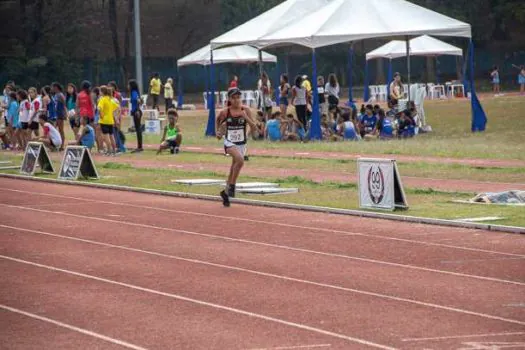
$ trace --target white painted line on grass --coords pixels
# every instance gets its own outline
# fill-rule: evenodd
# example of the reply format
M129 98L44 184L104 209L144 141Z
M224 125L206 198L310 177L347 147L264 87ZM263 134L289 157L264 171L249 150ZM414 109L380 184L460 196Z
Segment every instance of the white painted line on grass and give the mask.
M297 278L254 270L196 259L188 258L125 246L121 246L108 243L74 237L34 230L16 227L0 224L0 227L21 231L65 239L107 247L171 259L236 271L284 280L293 282L359 294L401 302L453 312L495 320L525 325L525 323L518 320L509 319L498 316L442 305L414 300L391 295L372 292L335 285L311 281Z
M119 286L143 292L166 297L187 302L193 303L198 305L225 311L276 323L311 332L349 341L360 344L381 349L390 350L396 350L395 348L379 344L362 339L313 327L303 324L284 320L235 308L191 298L176 294L164 292L152 289L95 276L37 263L0 254L0 258L11 261L42 268L75 276Z
M454 339L463 338L484 337L504 336L509 335L521 335L525 334L525 332L508 332L506 333L500 333L478 334L465 335L449 336L438 337L420 338L410 338L402 339L403 342L430 341L433 340L443 340Z
M58 321L42 316L38 315L25 311L12 307L6 305L0 304L0 308L8 311L26 316L35 319L45 322L80 333L86 335L106 341L127 348L137 350L147 350L147 349L124 341L110 337L91 331Z
M324 252L288 246L248 240L230 237L184 230L163 227L151 225L135 223L127 221L114 220L100 217L80 215L64 212L46 210L15 205L11 205L0 203L0 206L40 212L80 218L85 221L90 220L94 220L144 228L173 232L228 241L233 242L237 242L274 248L311 254L358 261L390 266L416 270L429 272L470 278L488 281L525 286L525 283L516 281L499 279L498 278L473 275L443 270L428 268L417 266L390 262L341 254Z
M260 224L302 229L323 232L334 233L349 236L355 235L359 236L376 238L384 240L389 240L429 246L435 246L454 249L486 253L520 257L525 257L525 255L502 252L482 249L458 246L408 239L390 237L359 232L345 231L339 230L305 226L252 219L245 218L224 216L204 213L164 208L131 204L118 202L104 201L71 196L60 195L48 193L18 190L7 188L0 188L3 191L9 191L19 193L23 193L67 199L72 199L95 203L99 203L136 208L143 209L184 214L222 219L236 221L250 222ZM442 229L450 229L449 227Z

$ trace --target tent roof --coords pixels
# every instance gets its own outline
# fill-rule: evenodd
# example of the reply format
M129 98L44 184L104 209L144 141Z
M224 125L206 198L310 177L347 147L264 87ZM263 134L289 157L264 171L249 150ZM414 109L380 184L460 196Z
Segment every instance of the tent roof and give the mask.
M243 63L258 62L259 56L257 48L245 45L241 45L239 46L235 46L213 50L213 56L214 64L227 63ZM211 46L208 45L176 61L178 66L182 66L195 64L202 65L210 65L210 54ZM277 57L268 53L263 51L262 56L263 62L277 62Z
M213 40L212 45L219 43L223 45L234 43L241 43L263 47L281 44L296 44L312 48L316 48L341 43L379 37L391 37L409 35L420 35L424 34L446 36L471 37L471 26L467 24L414 4L405 0L326 0L325 6L321 7L317 6L305 12L297 7L299 0L289 0L282 5L293 2L287 12L302 11L301 16L278 28L267 26L261 31L258 24L264 15L278 8L279 6L239 27L245 27L251 31L230 33Z
M462 56L463 54L462 49L456 47L435 38L425 35L410 40L410 56L428 56L449 55ZM392 59L406 56L406 41L402 41L394 40L370 52L366 55L366 59L369 60L377 58L387 58Z
M214 48L223 46L243 44L247 44L257 47L264 47L256 44L260 37L274 32L290 24L301 18L313 13L331 2L333 0L288 0L271 9L222 35L212 40L211 44Z

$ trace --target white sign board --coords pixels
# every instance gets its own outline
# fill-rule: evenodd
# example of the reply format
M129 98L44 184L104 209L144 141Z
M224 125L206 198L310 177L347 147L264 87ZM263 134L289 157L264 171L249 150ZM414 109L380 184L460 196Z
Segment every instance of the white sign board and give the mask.
M143 112L143 118L146 120L155 120L159 119L159 111L156 109L144 109Z
M381 159L358 159L359 187L359 202L360 208L371 209L382 209L386 210L407 209L408 207L405 195L395 160Z
M146 120L145 123L145 133L148 134L160 134L161 132L161 125L160 120Z

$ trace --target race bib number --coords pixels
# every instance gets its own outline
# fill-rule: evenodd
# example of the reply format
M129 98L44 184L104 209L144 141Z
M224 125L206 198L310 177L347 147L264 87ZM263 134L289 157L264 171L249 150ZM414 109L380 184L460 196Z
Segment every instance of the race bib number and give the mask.
M236 130L228 130L228 140L234 143L243 142L245 141L244 131L243 129L240 129Z
M325 92L325 91L324 87L318 87L317 91L318 89L318 94L324 94Z

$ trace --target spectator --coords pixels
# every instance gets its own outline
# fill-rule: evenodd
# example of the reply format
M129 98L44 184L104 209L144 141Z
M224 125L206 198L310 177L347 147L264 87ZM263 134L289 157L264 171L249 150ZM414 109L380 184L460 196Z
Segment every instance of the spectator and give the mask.
M170 154L178 154L179 152L182 139L181 129L177 123L178 117L178 112L174 109L170 109L168 112L168 124L164 127L163 136L161 140L161 143L157 152L157 155L163 151L161 150L170 149Z
M411 114L409 110L404 110L401 114L398 125L398 136L401 138L406 138L413 137L415 134L415 124L413 120L410 115Z
M490 75L491 75L492 82L493 86L493 91L496 97L501 95L500 84L500 79L499 70L498 66L493 66L493 68Z
M168 78L165 85L164 86L164 90L165 108L165 112L167 115L168 110L172 108L173 106L174 91L173 84L173 80L172 78Z
M295 141L304 140L305 136L305 129L304 125L297 117L292 114L288 114L285 127L283 127L284 132L283 135L283 139L286 141Z
M403 86L401 81L401 77L400 73L396 72L394 75L394 80L390 83L389 90L389 102L394 110L397 111L399 100L402 99L403 95Z
M302 86L305 88L307 93L310 94L312 90L312 86L309 80L308 81L308 77L306 74L302 76L303 82L302 81Z
M37 93L37 89L31 86L28 90L31 102L30 113L30 123L29 128L30 130L28 138L29 139L33 138L31 134L33 131L37 138L39 135L39 126L38 117L40 113L42 113L43 106L42 103L42 99Z
M333 110L337 107L339 103L339 99L340 87L337 80L336 76L333 73L329 75L329 80L325 87L325 90L328 95L328 98L329 110Z
M54 105L54 109L56 116L56 123L63 143L65 142L64 123L67 117L66 101L65 97L63 93L63 88L61 84L55 81L52 85L52 89ZM62 151L64 149L63 144L59 147L59 151Z
M78 133L74 136L76 136L76 141L69 143L72 145L78 145L83 146L87 148L91 151L95 143L96 137L94 128L88 124L89 118L81 118L81 125L79 128Z
M380 139L392 139L394 135L394 130L393 123L391 119L387 117L385 112L382 108L378 112L378 120L376 128L377 131L376 131Z
M297 117L302 124L306 127L307 123L306 117L307 97L307 91L303 84L303 79L301 76L297 76L295 80L295 84L292 90L292 100L291 102L295 107Z
M118 107L113 113L114 115L114 123L113 127L114 129L113 136L116 145L117 153L126 153L125 140L125 135L121 131L122 115L122 111L121 107L122 97L115 82L111 82L107 84L110 95L109 96Z
M114 118L114 114L119 108L118 104L111 96L111 90L106 86L101 86L100 91L102 96L98 103L98 107L100 115L100 119L99 122L102 133L102 137L103 143L106 147L106 155L114 156L116 153L116 145L115 140L113 136L114 132L114 126L115 122Z
M39 122L43 130L43 135L35 140L41 142L48 147L53 150L59 150L62 146L63 142L61 136L59 132L52 124L48 122L48 117L44 114L39 115Z
M100 112L98 108L98 104L100 96L100 87L96 87L92 89L91 93L91 97L93 102L94 108L94 114L93 125L95 132L95 136L97 147L98 154L103 152L103 142L102 133L99 122L100 118Z
M234 75L231 81L230 80L229 89L233 88L237 88L239 87L238 84L238 76Z
M53 99L51 87L46 85L41 90L43 108L46 112L48 118L48 122L53 123L51 124L56 124L56 118L55 105Z
M287 110L289 103L288 99L289 95L290 88L288 77L286 74L282 74L280 78L280 89L279 87L280 93L279 105L280 107L280 115L282 116L286 115Z
M80 126L80 117L77 112L77 108L76 104L77 100L77 89L75 85L71 83L67 84L66 99L66 105L68 118L70 126L75 136Z
M318 76L317 81L317 90L319 102L319 107L320 115L327 114L328 114L328 104L326 103L325 88L325 84L324 77L322 76Z
M128 84L128 89L130 94L131 110L131 114L133 118L134 126L137 138L137 148L131 152L136 153L143 152L142 135L142 125L141 120L142 116L142 112L140 108L141 103L140 102L140 92L136 80L130 80Z
M161 92L161 81L159 77L159 73L155 73L153 77L150 82L150 94L152 97L153 105L152 109L159 109L158 105L160 92Z
M76 106L77 110L77 114L80 118L80 122L82 125L82 119L86 119L86 124L90 125L93 124L94 118L94 113L95 109L94 107L94 103L91 97L91 83L88 81L83 81L81 85L81 90L77 97Z
M365 114L362 116L360 128L361 132L361 136L364 137L367 135L371 135L375 134L376 130L377 121L378 121L377 117L373 114L373 106L369 104L369 105L366 106L365 110Z
M21 148L25 150L31 132L29 126L31 119L30 111L31 109L31 105L29 101L28 94L26 90L20 90L17 92L17 96L19 104L19 127L17 130Z
M281 126L281 122L280 118L281 116L280 112L274 112L270 117L270 118L266 124L264 134L266 139L268 139L271 141L280 141L282 138Z
M337 134L345 140L349 140L356 141L360 139L358 130L358 126L356 126L356 120L354 119L351 120L351 116L350 112L344 112L341 117L338 121L337 126Z
M265 122L272 113L272 105L273 105L271 89L271 83L268 76L266 72L262 72L261 78L258 82L259 98L259 105L260 109L263 113Z
M8 138L6 129L0 127L0 141L2 141L2 149L9 149L10 147L9 140Z
M19 105L17 97L17 93L15 91L11 91L9 97L9 104L7 112L7 120L6 122L7 128L6 128L8 136L11 141L12 150L16 150L20 144L18 138L18 134L17 130L19 125Z

